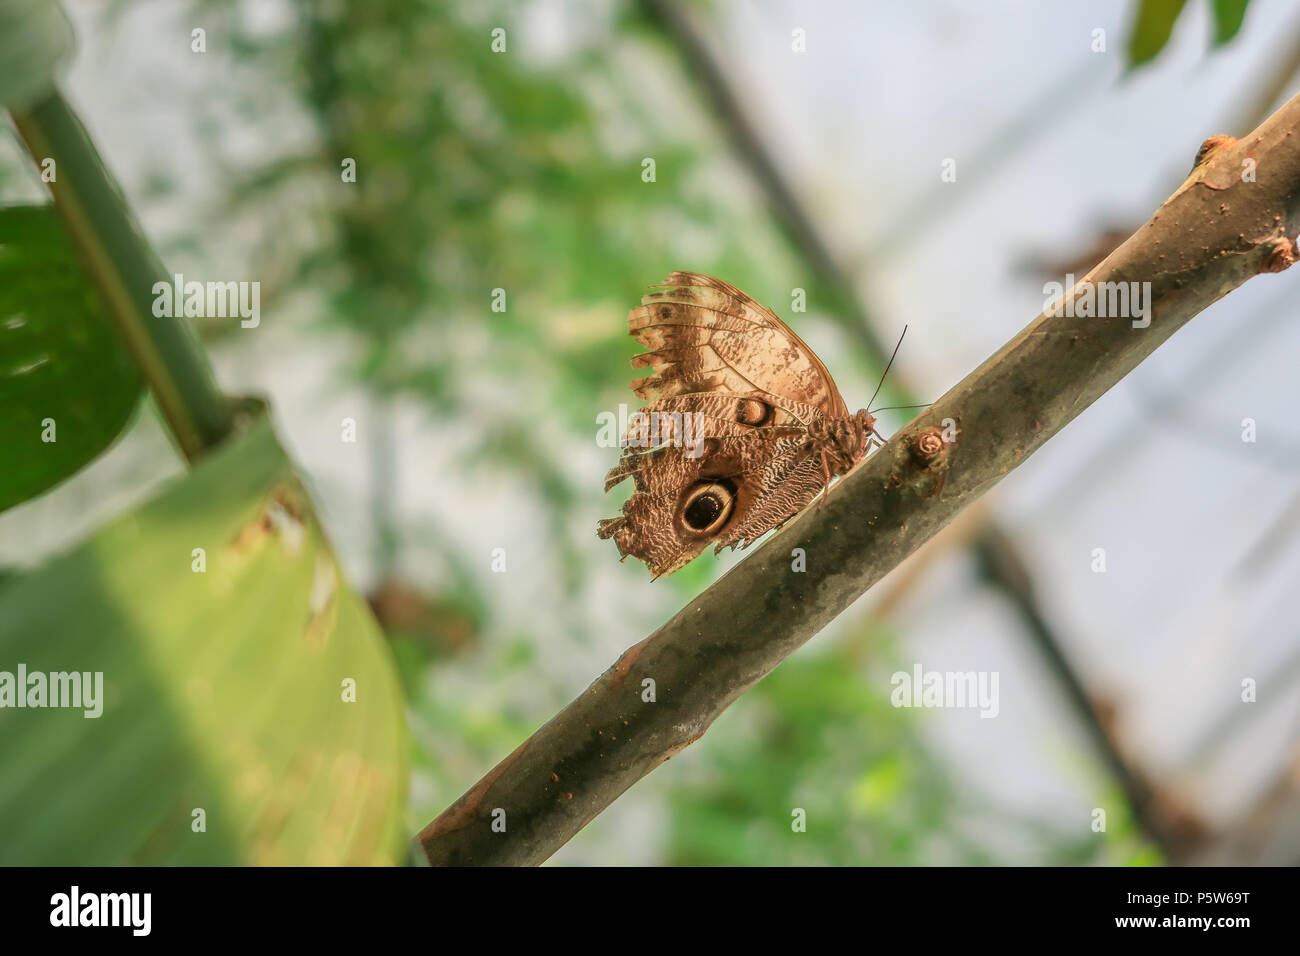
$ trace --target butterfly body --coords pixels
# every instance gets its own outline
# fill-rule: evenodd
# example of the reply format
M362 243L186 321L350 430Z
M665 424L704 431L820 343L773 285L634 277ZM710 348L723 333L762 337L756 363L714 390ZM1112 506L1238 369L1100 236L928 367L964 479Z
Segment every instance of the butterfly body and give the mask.
M824 365L783 321L733 285L697 273L673 272L629 313L629 332L651 351L632 359L634 367L651 367L654 373L632 384L634 392L648 402L628 429L619 463L606 475L606 491L631 476L636 487L619 517L600 521L598 536L614 539L622 555L641 559L656 577L679 569L713 543L715 549L744 547L802 510L838 476L847 473L868 451L875 435L873 418L866 410L850 413Z

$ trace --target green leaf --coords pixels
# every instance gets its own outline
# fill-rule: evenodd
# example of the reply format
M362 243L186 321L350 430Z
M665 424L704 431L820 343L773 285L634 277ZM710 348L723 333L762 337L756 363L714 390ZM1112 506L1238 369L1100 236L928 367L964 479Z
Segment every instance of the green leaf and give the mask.
M1214 36L1212 45L1217 47L1225 44L1234 38L1241 28L1250 0L1213 0L1213 13L1215 24Z
M1128 62L1130 69L1153 59L1166 45L1171 35L1173 27L1187 0L1140 0L1129 37Z
M0 582L0 672L102 672L101 716L87 717L82 708L16 708L5 697L5 673L0 677L0 854L2 865L227 864L363 864L393 862L401 855L406 747L402 697L390 655L364 603L347 586L291 466L265 420L205 457L193 472L146 506L117 520L87 543L40 569ZM343 687L355 681L355 702L344 701ZM206 829L194 832L198 809L204 810ZM206 570L194 570L201 548Z
M143 391L138 371L118 337L52 206L15 206L0 209L0 410L0 511L36 495L67 478L99 455L123 430Z

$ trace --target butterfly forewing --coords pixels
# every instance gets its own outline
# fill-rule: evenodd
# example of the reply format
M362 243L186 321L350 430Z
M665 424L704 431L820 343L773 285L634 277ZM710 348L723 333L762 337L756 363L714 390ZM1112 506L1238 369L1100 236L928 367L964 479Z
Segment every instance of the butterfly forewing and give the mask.
M847 416L847 409L827 370L813 352L780 318L732 285L697 273L673 272L629 314L629 332L651 351L632 360L634 367L655 367L657 372L632 386L643 399L723 388L737 394L760 390L815 406L830 418Z

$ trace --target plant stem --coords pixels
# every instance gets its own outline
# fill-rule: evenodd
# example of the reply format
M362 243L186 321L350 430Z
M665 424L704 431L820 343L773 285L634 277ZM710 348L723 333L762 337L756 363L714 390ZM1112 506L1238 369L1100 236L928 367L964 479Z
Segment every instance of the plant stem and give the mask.
M136 222L115 180L106 168L85 129L58 89L30 107L13 113L14 122L36 163L52 157L56 176L49 184L55 205L105 301L113 321L149 385L183 454L191 463L230 434L234 423L230 403L218 390L208 356L184 317L160 317L153 315L154 283L173 281Z

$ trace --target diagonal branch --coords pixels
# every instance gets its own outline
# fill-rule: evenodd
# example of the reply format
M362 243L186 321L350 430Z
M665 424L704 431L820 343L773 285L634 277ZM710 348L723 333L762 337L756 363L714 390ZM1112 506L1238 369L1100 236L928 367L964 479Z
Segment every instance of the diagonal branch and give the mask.
M809 508L650 636L624 653L614 666L420 833L420 842L434 864L536 864L547 858L636 781L701 736L724 709L1079 414L1201 310L1258 273L1284 270L1295 261L1300 217L1300 100L1297 96L1244 139L1209 139L1188 179L1139 230L1081 281L1097 286L1104 282L1150 283L1149 326L1140 329L1128 315L1099 318L1038 316L1017 336L841 481L823 508ZM792 571L791 548L806 550L807 571ZM938 437L948 418L956 425L956 441L947 444ZM1242 181L1243 168L1255 167L1255 181ZM655 700L646 701L647 681L653 681Z

